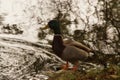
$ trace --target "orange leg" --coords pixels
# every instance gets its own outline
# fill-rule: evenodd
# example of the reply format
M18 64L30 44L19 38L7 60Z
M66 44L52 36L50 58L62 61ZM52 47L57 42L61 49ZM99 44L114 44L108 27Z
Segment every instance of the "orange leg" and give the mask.
M78 60L73 67L72 69L73 71L77 71L78 69Z
M63 71L64 70L68 70L69 65L68 60L65 65L62 66Z

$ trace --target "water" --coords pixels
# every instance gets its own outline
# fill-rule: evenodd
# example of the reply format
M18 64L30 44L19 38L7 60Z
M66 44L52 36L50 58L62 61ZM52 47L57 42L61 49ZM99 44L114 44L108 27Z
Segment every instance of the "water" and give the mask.
M51 59L56 56L51 56L54 54L50 54L52 53L46 51L45 46L44 44L44 47L42 43L40 46L40 42L38 45L38 43L34 43L30 42L20 39L4 37L0 37L0 80L4 79L7 80L7 79L10 80L26 80L26 78L29 79L36 78L36 79L34 80L38 80L40 79L40 76L42 80L44 80L48 77L47 76L42 74L43 73L39 74L36 74L35 70L35 66L38 66L40 71L42 71L42 70L47 62L47 61L51 62L49 61L54 61L56 60L57 62L57 58L54 60ZM49 49L48 45L46 48L48 47ZM37 79L37 76L39 78ZM36 60L38 59L39 61ZM36 63L38 64L35 64Z

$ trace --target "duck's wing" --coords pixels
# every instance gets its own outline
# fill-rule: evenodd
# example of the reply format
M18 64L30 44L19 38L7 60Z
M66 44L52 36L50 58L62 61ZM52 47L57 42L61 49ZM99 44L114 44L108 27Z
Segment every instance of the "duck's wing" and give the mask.
M67 61L74 62L80 60L85 60L88 56L88 52L85 51L76 47L72 46L66 46L66 47L63 52L62 57L62 59Z
M88 52L92 51L90 48L79 42L72 40L64 40L64 45L73 46L78 47L76 48L82 49Z

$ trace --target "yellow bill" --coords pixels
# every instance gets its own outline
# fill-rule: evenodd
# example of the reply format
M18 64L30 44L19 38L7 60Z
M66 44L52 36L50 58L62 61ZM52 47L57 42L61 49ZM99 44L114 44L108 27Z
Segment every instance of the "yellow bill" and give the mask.
M45 27L41 28L41 30L45 30L49 28L49 26L47 24Z

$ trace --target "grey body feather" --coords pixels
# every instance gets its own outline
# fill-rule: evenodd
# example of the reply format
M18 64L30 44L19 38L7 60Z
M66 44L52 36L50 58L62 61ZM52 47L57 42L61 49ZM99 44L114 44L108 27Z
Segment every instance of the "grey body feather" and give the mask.
M85 51L81 49L77 48L73 46L66 46L65 50L64 50L62 55L62 59L70 62L74 62L78 60L82 60L81 61L86 59L88 57L88 53Z
M64 45L73 46L77 47L77 48L85 50L85 51L90 52L92 50L90 48L79 42L69 39L68 40L64 40Z

